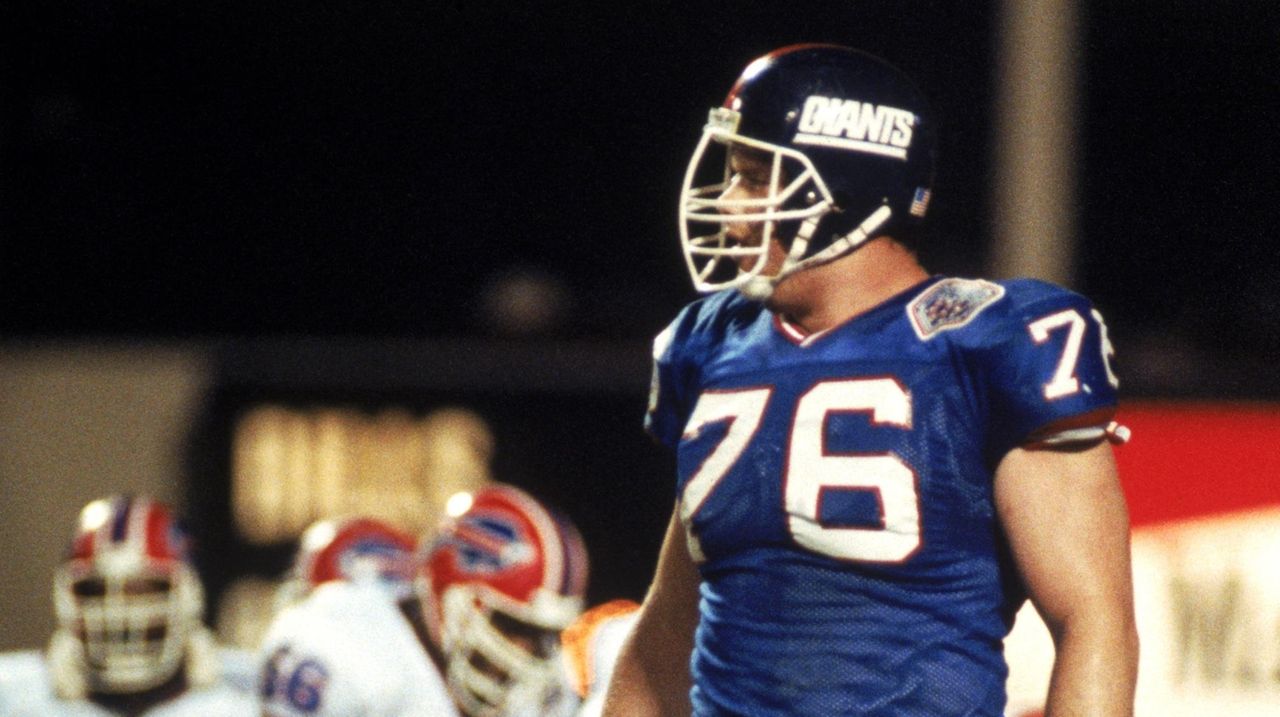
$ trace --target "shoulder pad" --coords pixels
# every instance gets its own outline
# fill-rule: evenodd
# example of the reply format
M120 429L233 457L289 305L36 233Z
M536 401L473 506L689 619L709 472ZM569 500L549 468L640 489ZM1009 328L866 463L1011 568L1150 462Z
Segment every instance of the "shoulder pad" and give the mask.
M594 607L580 615L560 636L563 658L568 668L571 685L580 698L584 698L597 687L596 655L601 629L611 621L635 615L640 606L636 602L625 599L617 599Z
M937 282L912 300L906 307L914 331L921 340L927 340L941 331L960 328L968 324L987 307L1000 300L1005 294L1005 288L998 284L980 279L947 278Z

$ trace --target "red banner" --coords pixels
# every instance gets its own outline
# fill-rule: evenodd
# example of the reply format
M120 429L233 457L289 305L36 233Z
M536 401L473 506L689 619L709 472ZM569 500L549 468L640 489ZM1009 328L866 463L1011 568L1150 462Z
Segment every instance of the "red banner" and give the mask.
M1115 449L1134 527L1280 505L1280 404L1258 403L1169 403L1151 402L1123 404L1116 420L1133 430L1130 442Z

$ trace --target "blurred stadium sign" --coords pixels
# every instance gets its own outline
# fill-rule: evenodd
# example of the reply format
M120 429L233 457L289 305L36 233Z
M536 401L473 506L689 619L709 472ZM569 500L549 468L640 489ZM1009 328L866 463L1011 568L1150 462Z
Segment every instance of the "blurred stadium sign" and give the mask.
M478 414L460 407L438 408L423 416L390 407L374 413L339 407L299 408L267 404L253 408L236 422L232 443L232 506L237 532L250 543L269 544L295 539L315 520L354 515L381 518L416 536L432 529L444 516L446 502L455 492L476 490L489 480L494 440L488 425Z

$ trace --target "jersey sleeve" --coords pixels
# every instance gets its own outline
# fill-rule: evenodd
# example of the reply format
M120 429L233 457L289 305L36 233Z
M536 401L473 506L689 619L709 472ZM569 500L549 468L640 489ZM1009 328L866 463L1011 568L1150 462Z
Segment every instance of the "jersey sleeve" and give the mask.
M258 702L251 693L221 682L209 687L187 691L177 698L162 704L144 713L146 717L256 717L260 714Z
M998 456L1017 446L1102 439L1115 412L1119 382L1112 365L1114 355L1101 314L1083 296L1039 282L1010 286L1010 304L985 335L981 358L989 393L992 445Z
M661 444L673 449L678 443L691 408L690 370L683 358L686 335L687 309L654 339L652 356L653 363L649 399L644 421L645 430Z
M80 715L105 714L105 710L96 713L86 701L64 701L56 698L50 686L50 679L42 652L35 650L0 654L0 715L7 717L45 717L78 713L76 709L68 709L64 705L85 705Z

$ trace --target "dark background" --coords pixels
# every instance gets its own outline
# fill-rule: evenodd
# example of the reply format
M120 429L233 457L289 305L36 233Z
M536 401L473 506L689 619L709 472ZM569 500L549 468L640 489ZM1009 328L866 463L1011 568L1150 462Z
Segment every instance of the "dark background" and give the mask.
M183 0L53 0L10 9L0 109L0 331L9 336L84 335L178 336L279 335L443 336L483 333L476 309L489 282L514 268L545 270L566 284L573 303L563 334L612 337L651 336L691 294L675 242L675 202L680 176L705 114L750 58L794 41L840 41L884 55L916 77L933 100L944 127L935 215L939 238L926 257L937 271L974 275L984 267L989 213L997 4L948 2L644 3L645 10L623 4L407 2L190 2ZM1096 2L1081 4L1080 263L1078 286L1104 307L1118 339L1158 340L1234 358L1271 354L1280 348L1272 170L1280 121L1280 5L1268 2Z
M310 337L404 340L491 338L504 331L485 315L486 297L498 280L519 271L548 277L565 291L567 310L536 339L647 342L692 295L677 244L676 199L682 174L708 108L718 103L746 62L778 46L803 41L838 41L884 56L918 79L942 121L941 162L933 206L935 239L923 256L935 272L974 275L987 266L990 231L998 4L981 2L547 3L117 0L46 0L0 9L0 339L92 338L175 339ZM1273 359L1280 347L1280 262L1273 237L1280 215L1272 178L1280 116L1280 2L1083 2L1081 6L1079 148L1079 288L1107 315L1129 395L1258 398L1280 397ZM638 438L642 388L610 398L542 390L514 410L504 391L473 393L501 422L505 473L572 506L591 534L661 529L668 485L626 485L658 459L613 442L621 429ZM214 397L209 436L218 437L241 403L282 392L240 380ZM544 446L578 438L594 447L569 471ZM594 475L610 490L601 514L588 517ZM335 390L329 378L285 393ZM632 563L627 593L644 583ZM652 541L640 553L624 559L648 564Z

